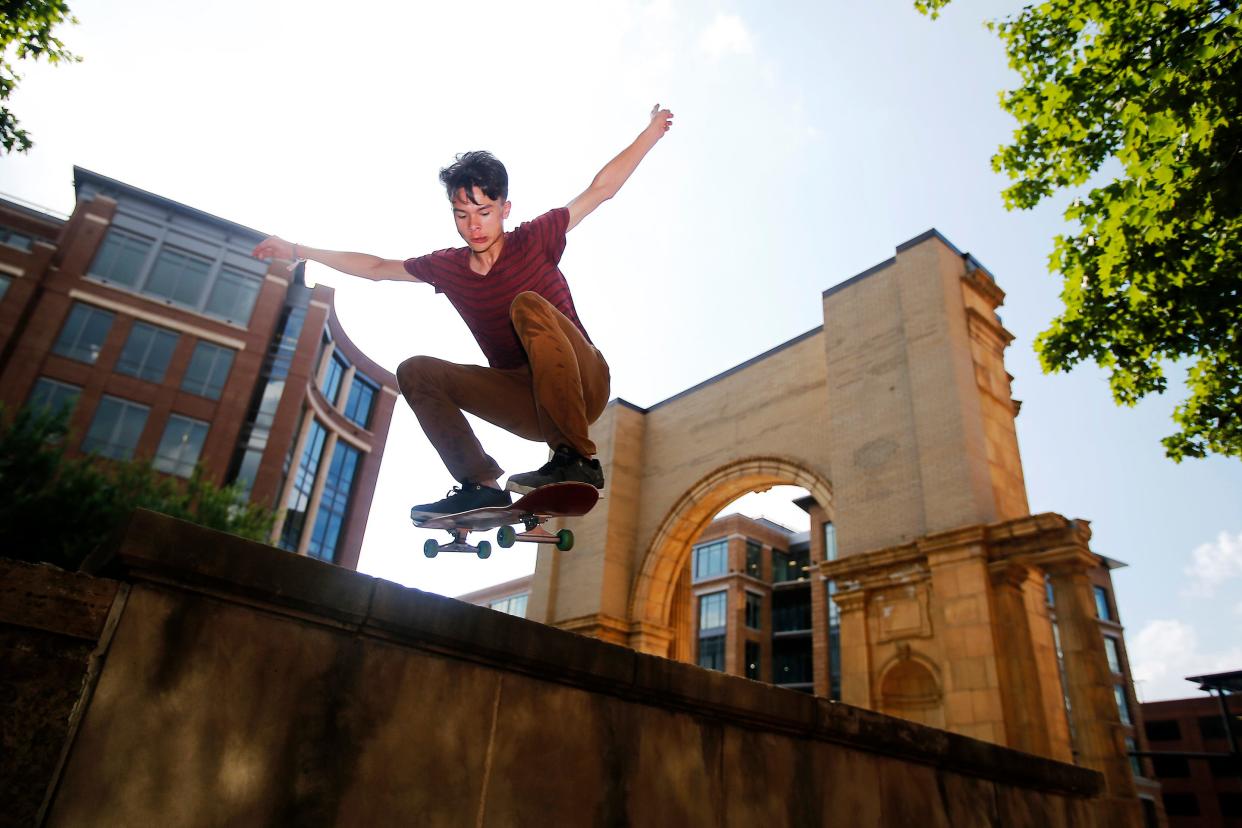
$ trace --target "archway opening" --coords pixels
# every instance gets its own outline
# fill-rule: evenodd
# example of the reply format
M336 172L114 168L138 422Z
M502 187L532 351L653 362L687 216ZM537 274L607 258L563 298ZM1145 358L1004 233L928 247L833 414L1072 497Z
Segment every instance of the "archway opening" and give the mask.
M944 728L944 719L939 686L931 670L919 661L911 659L900 661L891 667L885 674L880 687L880 704L882 712L924 724Z

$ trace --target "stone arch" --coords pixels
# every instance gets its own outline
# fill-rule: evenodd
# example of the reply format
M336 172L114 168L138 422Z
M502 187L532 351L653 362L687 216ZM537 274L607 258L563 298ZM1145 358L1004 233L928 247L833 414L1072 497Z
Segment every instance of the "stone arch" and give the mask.
M887 714L941 728L945 726L941 686L935 666L921 657L912 654L907 650L901 653L882 670L878 684L877 710Z
M777 485L791 485L805 488L822 508L831 515L832 493L831 484L824 476L798 460L781 456L753 456L738 459L703 476L682 495L667 512L645 553L628 602L630 617L639 627L667 629L678 575L686 564L692 544L719 511L739 497L753 491L763 491Z

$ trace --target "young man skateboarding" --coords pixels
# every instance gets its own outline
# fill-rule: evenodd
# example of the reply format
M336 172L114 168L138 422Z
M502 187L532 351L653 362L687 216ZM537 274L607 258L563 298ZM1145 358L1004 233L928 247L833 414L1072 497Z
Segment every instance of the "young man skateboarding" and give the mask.
M587 427L599 417L610 396L609 367L577 316L570 289L558 266L570 230L619 190L648 152L672 126L672 113L655 105L649 123L632 144L602 168L586 190L571 201L507 232L503 226L510 213L505 166L487 152L467 152L441 172L458 232L467 245L405 260L392 260L361 253L322 250L270 237L255 247L255 257L315 261L348 274L376 281L395 280L427 283L446 296L466 322L490 366L459 365L423 355L405 359L396 372L401 391L452 476L461 483L442 500L413 507L413 520L485 507L510 505L512 497L497 482L504 471L485 453L462 412L468 412L524 438L546 442L554 451L551 461L535 471L509 476L508 489L522 493L553 482L577 481L603 488L604 480Z

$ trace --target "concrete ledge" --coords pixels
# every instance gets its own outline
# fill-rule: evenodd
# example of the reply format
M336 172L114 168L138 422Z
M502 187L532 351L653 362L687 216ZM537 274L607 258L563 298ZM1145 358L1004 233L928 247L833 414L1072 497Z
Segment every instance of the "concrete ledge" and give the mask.
M98 568L116 578L157 584L164 589L200 593L335 628L346 627L356 634L638 703L752 729L782 733L939 768L995 782L1078 797L1099 795L1103 779L1094 771L1049 760L854 707L648 655L469 604L408 588L150 512L137 512L131 521L124 541Z

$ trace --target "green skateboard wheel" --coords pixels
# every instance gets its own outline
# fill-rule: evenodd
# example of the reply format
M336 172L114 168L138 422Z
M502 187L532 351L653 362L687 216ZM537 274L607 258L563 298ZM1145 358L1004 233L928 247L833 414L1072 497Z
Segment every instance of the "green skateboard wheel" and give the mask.
M567 529L562 529L557 534L557 539L556 548L561 551L569 551L573 548L574 542L574 537L572 531Z
M481 541L477 547L477 554L480 559L485 559L491 556L492 548L491 543L487 541Z
M513 546L516 540L516 532L512 526L502 526L497 533L497 543L502 548L509 548Z
M428 558L435 558L439 551L439 544L433 539L427 539L424 544L423 549L424 555Z

